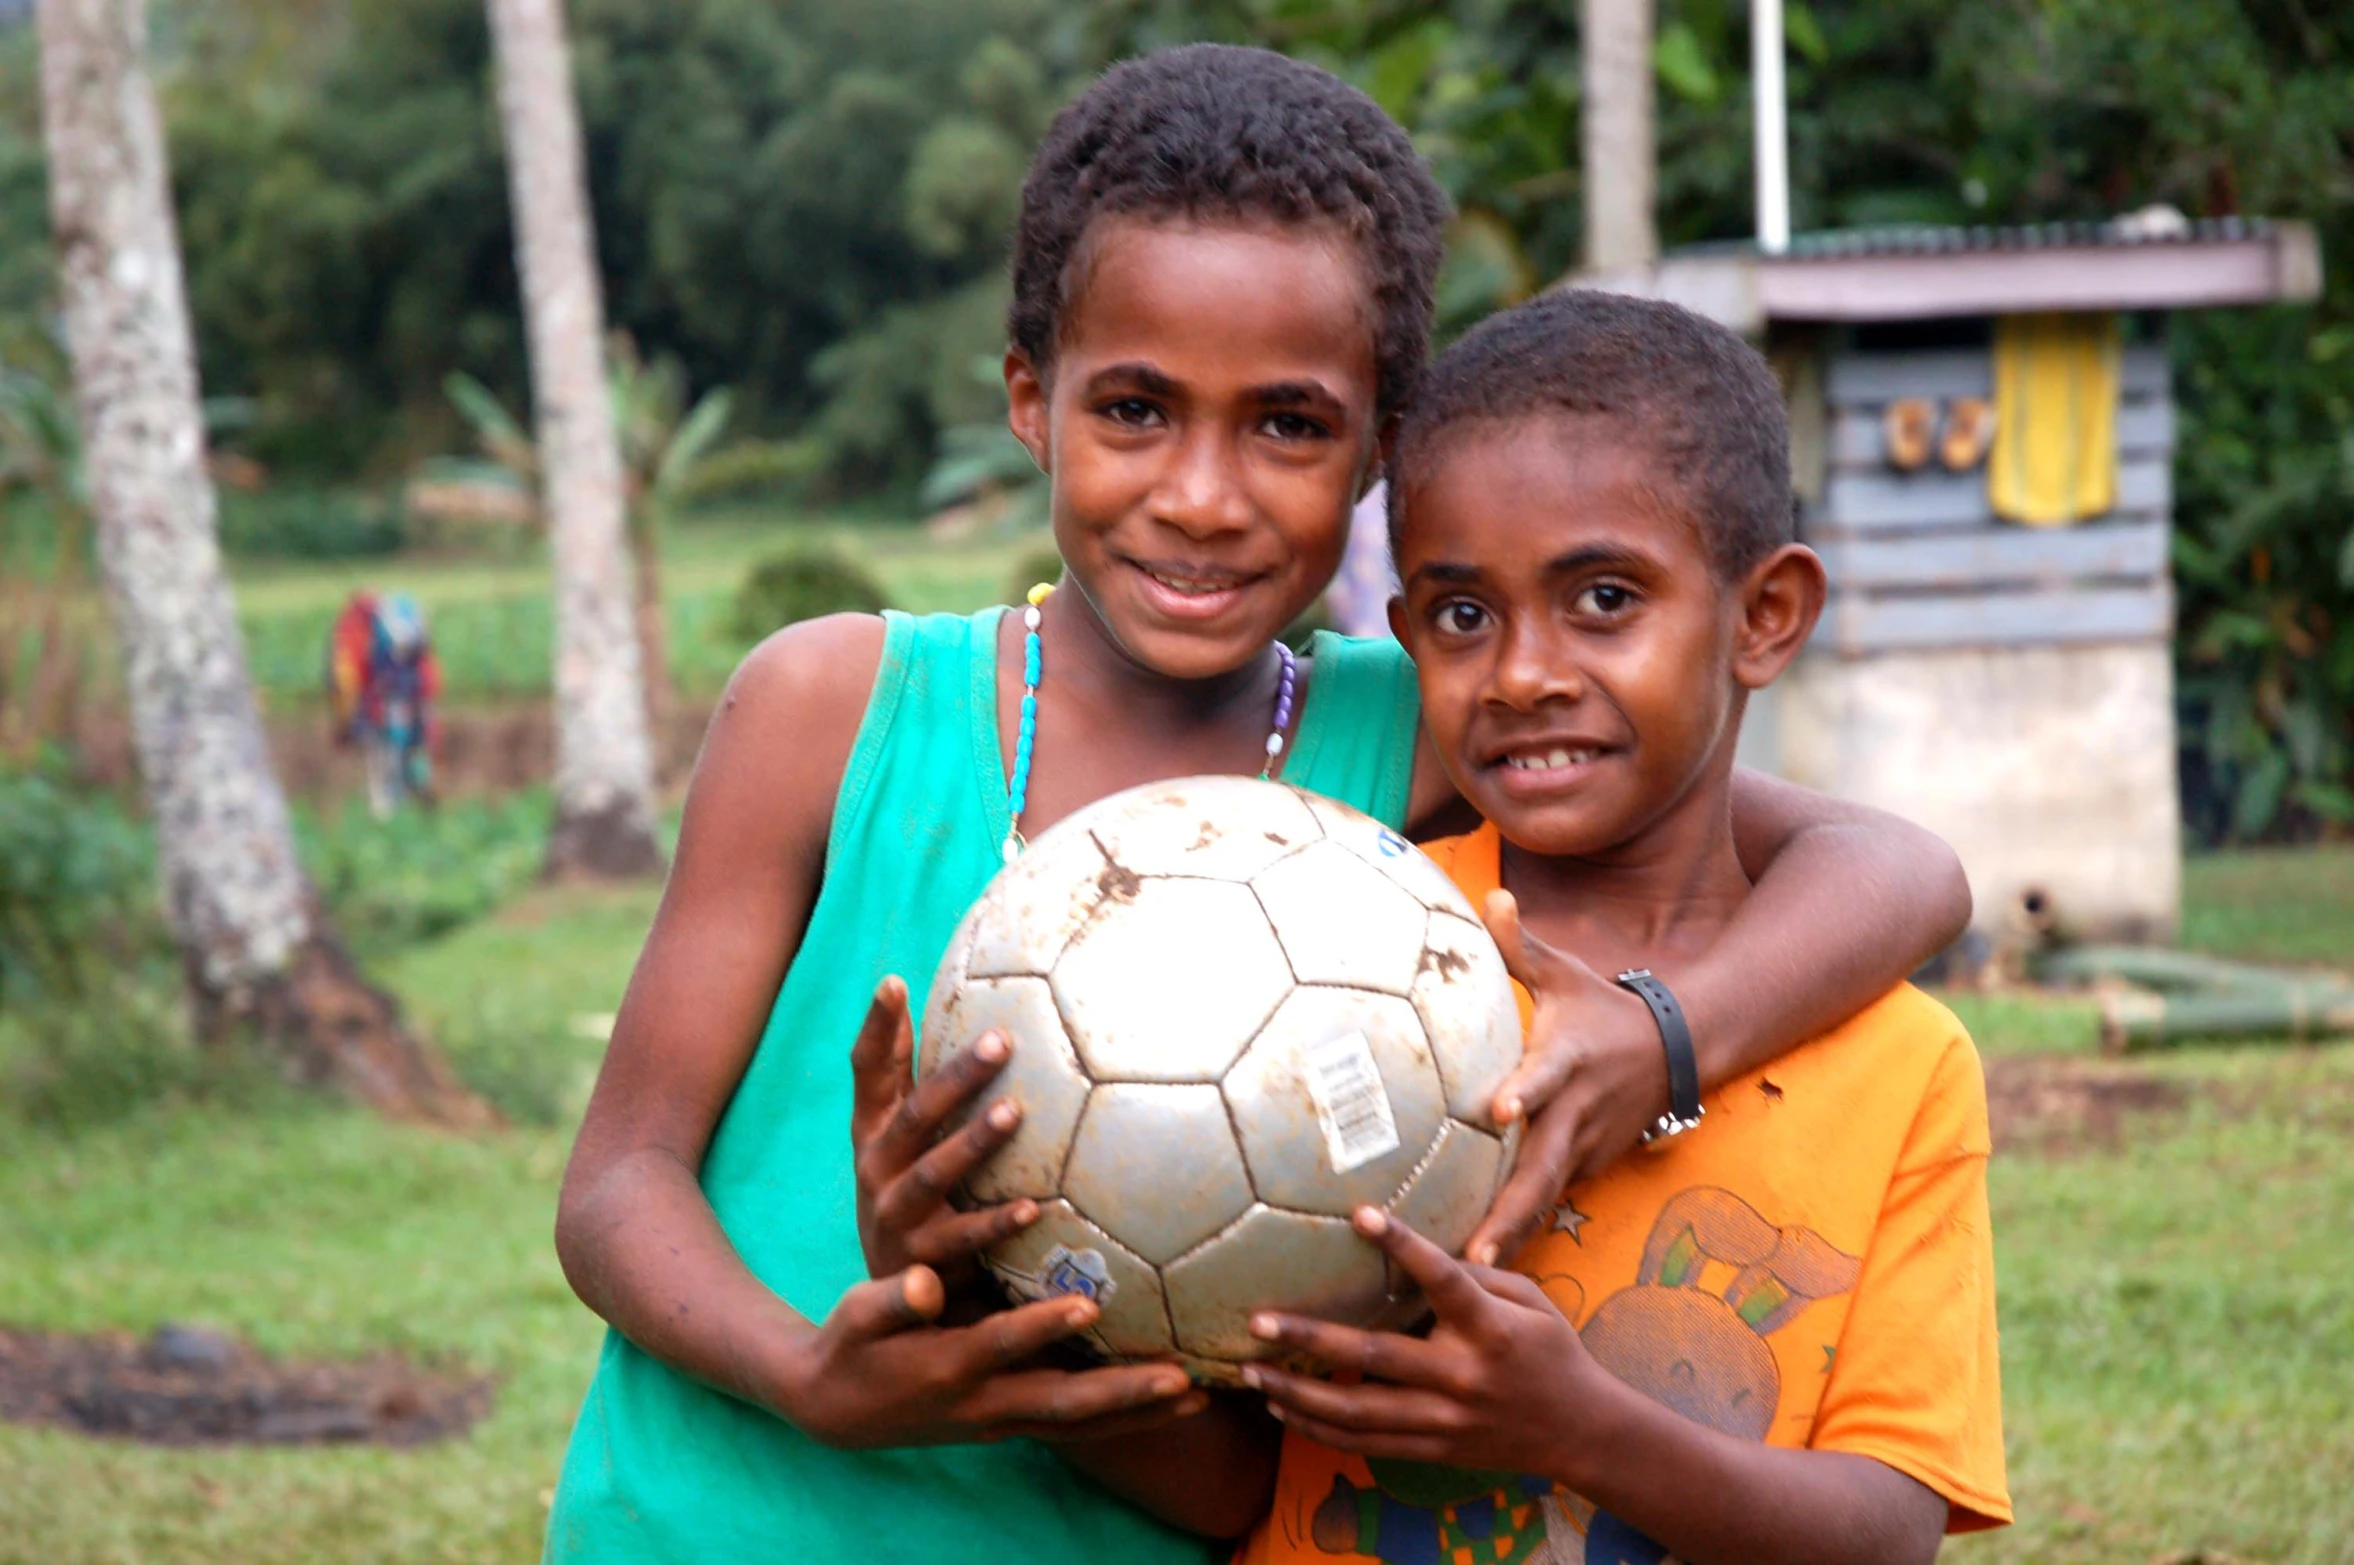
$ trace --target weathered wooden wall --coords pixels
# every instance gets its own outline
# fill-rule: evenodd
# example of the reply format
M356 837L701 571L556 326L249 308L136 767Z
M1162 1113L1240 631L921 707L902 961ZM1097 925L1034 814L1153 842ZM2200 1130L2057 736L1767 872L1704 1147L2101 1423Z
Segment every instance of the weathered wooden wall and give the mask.
M2119 504L2111 515L2070 527L2038 530L1996 520L1987 501L1985 471L1895 473L1883 458L1882 416L1895 397L1991 397L1991 349L1832 354L1782 361L1793 404L1794 475L1804 498L1804 536L1826 559L1833 595L1817 640L1784 679L1752 700L1742 735L1741 760L1832 793L1874 804L1930 826L1958 850L1973 887L1980 929L1997 936L2024 895L2035 891L2077 932L2128 939L2168 939L2177 925L2180 863L2170 639L2169 476L2174 423L2163 351L2141 346L2126 351L2119 418Z
M1805 509L1802 532L1826 560L1833 591L1817 644L1849 657L1907 648L2041 645L2164 639L2172 630L2172 597L2167 568L2173 414L2164 348L2138 344L2125 350L2117 425L2120 455L2117 504L2107 516L2061 529L2024 528L1995 519L1988 502L1984 467L1953 474L1934 464L1912 475L1892 471L1883 456L1882 423L1889 402L1903 397L1992 398L1992 354L1987 348L1872 353L1833 351L1823 369L1821 480Z

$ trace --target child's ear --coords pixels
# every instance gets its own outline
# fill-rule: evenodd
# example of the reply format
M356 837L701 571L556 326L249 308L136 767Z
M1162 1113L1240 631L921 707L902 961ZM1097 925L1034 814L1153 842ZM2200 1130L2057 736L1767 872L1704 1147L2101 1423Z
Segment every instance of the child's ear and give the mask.
M1782 546L1748 573L1740 589L1740 615L1733 664L1734 677L1745 689L1756 690L1773 683L1803 648L1824 609L1828 583L1822 561L1811 549L1795 543Z
M1388 599L1386 607L1387 619L1392 635L1402 646L1408 644L1406 632L1408 624L1405 601L1402 595L1394 595Z
M1049 391L1045 377L1022 350L1009 348L1003 360L1003 373L1009 401L1008 426L1026 449L1041 472L1050 472L1051 457Z
M1359 479L1354 501L1361 503L1376 485L1384 481L1389 469L1389 463L1399 422L1398 416L1392 415L1381 422L1370 459Z

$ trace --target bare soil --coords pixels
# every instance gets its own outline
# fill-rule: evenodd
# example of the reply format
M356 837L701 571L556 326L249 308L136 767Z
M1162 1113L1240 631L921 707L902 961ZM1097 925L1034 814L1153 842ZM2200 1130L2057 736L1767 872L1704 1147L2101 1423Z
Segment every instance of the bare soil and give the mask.
M143 1340L128 1333L44 1333L0 1328L0 1420L49 1426L91 1436L169 1445L373 1443L403 1448L461 1435L490 1411L496 1389L490 1376L423 1369L391 1353L354 1361L284 1362L269 1360L233 1337L201 1328L165 1326Z
M554 767L553 711L545 701L456 707L443 711L441 744L435 759L435 782L445 795L499 794L550 782ZM359 751L336 744L323 710L299 709L265 714L271 749L281 782L292 797L315 803L360 796L365 787ZM100 787L130 787L138 781L127 718L116 712L88 712L77 723L76 739L87 780ZM709 705L688 703L673 713L661 739L664 778L682 778L694 757L711 712Z
M2184 1087L2131 1066L2108 1061L2064 1056L2018 1055L1989 1057L1985 1062L1989 1112L1994 1146L1998 1152L2029 1152L2050 1156L2116 1148L2137 1120L2178 1115L2188 1100Z

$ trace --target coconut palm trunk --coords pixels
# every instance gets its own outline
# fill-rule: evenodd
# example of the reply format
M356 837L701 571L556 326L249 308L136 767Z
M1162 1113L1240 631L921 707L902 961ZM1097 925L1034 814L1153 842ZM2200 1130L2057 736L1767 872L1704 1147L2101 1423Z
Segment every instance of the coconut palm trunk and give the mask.
M50 197L67 330L102 577L121 648L136 752L152 807L168 909L205 1038L255 1026L301 1081L338 1088L388 1113L460 1123L486 1123L491 1116L403 1026L393 999L363 980L321 912L300 866L285 799L272 768L219 550L214 492L206 472L197 378L158 113L145 65L145 0L39 0L38 27Z
M647 717L654 741L657 775L670 777L675 760L669 737L677 710L676 689L667 654L667 621L662 597L660 561L661 517L650 509L657 503L648 498L639 503L648 509L631 519L630 535L635 587L634 614Z
M631 594L623 483L603 354L603 311L589 216L583 156L561 0L489 0L528 345L544 507L551 538L555 584L556 811L546 869L550 878L616 879L658 875L663 867L655 830L653 761Z
M1586 266L1593 272L1622 272L1650 265L1659 251L1654 215L1656 180L1654 72L1653 61L1654 10L1652 0L1581 0L1581 132Z

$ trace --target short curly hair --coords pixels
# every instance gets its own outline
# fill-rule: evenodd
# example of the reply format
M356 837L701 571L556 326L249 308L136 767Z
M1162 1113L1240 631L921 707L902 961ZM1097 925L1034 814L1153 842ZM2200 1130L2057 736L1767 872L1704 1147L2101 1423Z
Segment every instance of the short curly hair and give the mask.
M1027 173L1013 255L1008 338L1042 370L1053 363L1075 259L1094 220L1113 215L1262 219L1284 224L1329 223L1347 235L1363 253L1377 318L1377 405L1385 416L1405 403L1427 359L1435 285L1449 214L1448 201L1403 130L1365 95L1319 68L1262 49L1204 44L1153 52L1114 66L1055 117Z
M1400 426L1391 457L1388 515L1393 555L1400 540L1407 498L1452 443L1480 429L1555 414L1616 419L1656 459L1660 492L1674 495L1697 523L1719 579L1733 581L1795 536L1796 503L1792 488L1787 414L1779 382L1766 360L1737 334L1686 309L1663 302L1586 289L1561 289L1491 317L1450 346L1430 368Z

